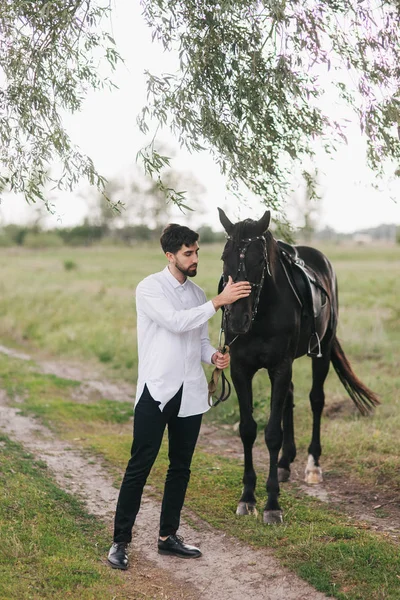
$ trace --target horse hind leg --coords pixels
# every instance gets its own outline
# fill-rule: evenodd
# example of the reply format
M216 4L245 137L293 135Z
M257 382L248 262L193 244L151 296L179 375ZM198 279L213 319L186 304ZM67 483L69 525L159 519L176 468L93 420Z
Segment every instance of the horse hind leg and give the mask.
M324 384L329 371L330 361L330 349L324 351L321 358L312 358L312 369L313 379L312 388L310 392L310 401L313 415L312 438L308 450L308 458L305 470L305 482L309 484L317 484L322 483L323 479L320 463L321 450L320 431L321 417L325 401Z
M294 435L294 423L293 419L294 399L294 389L293 382L291 382L285 401L283 411L283 417L282 421L283 425L283 434L282 453L278 465L278 479L279 483L288 481L290 477L290 466L296 456L296 449Z

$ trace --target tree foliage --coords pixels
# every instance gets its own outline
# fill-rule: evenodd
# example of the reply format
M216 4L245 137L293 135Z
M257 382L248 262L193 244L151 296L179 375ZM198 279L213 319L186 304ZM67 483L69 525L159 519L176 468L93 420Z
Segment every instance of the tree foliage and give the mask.
M189 206L187 212L183 210L183 206L167 195L166 190L173 192L175 200L188 194L197 216L205 211L202 197L206 191L204 187L194 174L189 171L179 170L169 167L163 169L161 174L162 184L144 172L141 166L133 164L118 175L109 177L102 191L91 189L82 190L80 195L88 207L88 220L91 224L104 225L111 229L134 226L144 226L161 232L167 221L181 217L181 212L185 212L186 225L189 225L194 212ZM175 148L165 145L158 145L161 151L175 157ZM183 190L178 193L174 190Z
M389 159L399 163L400 153L398 130L400 123L400 51L399 2L368 0L221 0L217 2L193 0L141 0L146 21L166 50L176 50L179 57L178 73L158 75L148 74L148 105L144 107L140 122L143 131L147 131L149 122L153 117L162 125L171 127L183 145L193 152L207 147L214 153L222 172L227 174L234 190L243 183L273 208L279 208L295 162L312 155L322 146L326 152L332 152L345 137L343 126L322 103L325 85L336 92L338 99L354 111L367 141L367 157L370 167L381 173ZM165 160L151 145L143 155L146 169L157 173Z
M43 188L50 180L61 189L71 189L82 176L101 189L104 184L91 159L80 152L72 143L63 126L62 111L79 111L88 89L99 89L112 83L107 78L103 79L99 76L99 63L104 56L113 69L119 57L113 41L102 22L108 15L110 9L107 3L103 6L91 0L0 0L0 188L23 193L28 201L44 200ZM55 160L59 163L58 172L54 179L50 175L50 167Z

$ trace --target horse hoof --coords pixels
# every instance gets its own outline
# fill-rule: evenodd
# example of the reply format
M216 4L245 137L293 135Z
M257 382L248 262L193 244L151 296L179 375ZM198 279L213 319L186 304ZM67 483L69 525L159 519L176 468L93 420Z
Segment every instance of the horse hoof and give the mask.
M279 524L283 523L283 514L282 510L265 510L263 514L263 520L264 524L271 525Z
M290 478L290 470L283 468L278 468L278 482L280 483L287 482Z
M319 484L323 482L322 470L320 466L316 466L313 456L309 454L308 460L305 471L305 483L312 485Z
M312 471L306 472L305 478L305 482L308 484L313 485L319 484L323 482L322 469L318 467Z
M256 517L258 514L255 504L248 503L244 502L239 502L236 512L236 515L241 516L251 515Z

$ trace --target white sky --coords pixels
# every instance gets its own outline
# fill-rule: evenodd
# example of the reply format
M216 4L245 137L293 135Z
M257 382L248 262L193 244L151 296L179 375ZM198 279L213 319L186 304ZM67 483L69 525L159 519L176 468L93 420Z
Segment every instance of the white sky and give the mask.
M139 3L131 0L113 0L112 32L119 51L125 60L125 65L120 65L113 79L120 89L112 91L90 92L81 113L66 117L65 122L74 142L93 159L99 171L107 177L122 176L131 169L138 151L148 141L140 133L136 124L136 117L146 100L144 69L155 72L170 71L175 59L165 54L159 44L151 42L151 34L142 17ZM366 168L363 143L355 125L350 124L348 134L349 144L342 147L332 161L322 156L316 166L322 174L320 178L323 197L319 214L319 230L327 225L342 233L386 223L400 224L400 205L393 200L399 198L400 184L395 188L380 184L382 191L378 192L371 185L376 182L374 174ZM225 182L209 155L192 155L179 151L173 142L176 149L173 168L192 173L207 189L204 203L208 212L198 217L196 225L207 223L217 229L217 206L224 207L231 219L262 216L265 207L259 202L250 202L248 206L239 206L226 191ZM76 194L64 194L55 199L56 214L49 219L48 225L70 225L80 221L87 211L87 204ZM15 196L7 196L0 207L0 216L4 222L30 220L35 209L27 206L22 198ZM163 140L169 139L167 132Z

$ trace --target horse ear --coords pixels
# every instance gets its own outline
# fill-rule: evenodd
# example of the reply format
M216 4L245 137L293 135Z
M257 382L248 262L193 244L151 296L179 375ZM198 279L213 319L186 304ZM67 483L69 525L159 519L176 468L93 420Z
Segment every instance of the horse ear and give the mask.
M224 228L227 233L230 234L232 230L233 226L233 225L222 209L218 207L220 221Z
M268 229L270 223L270 219L271 215L270 211L266 211L259 221L260 226L262 226L262 232L265 233Z

